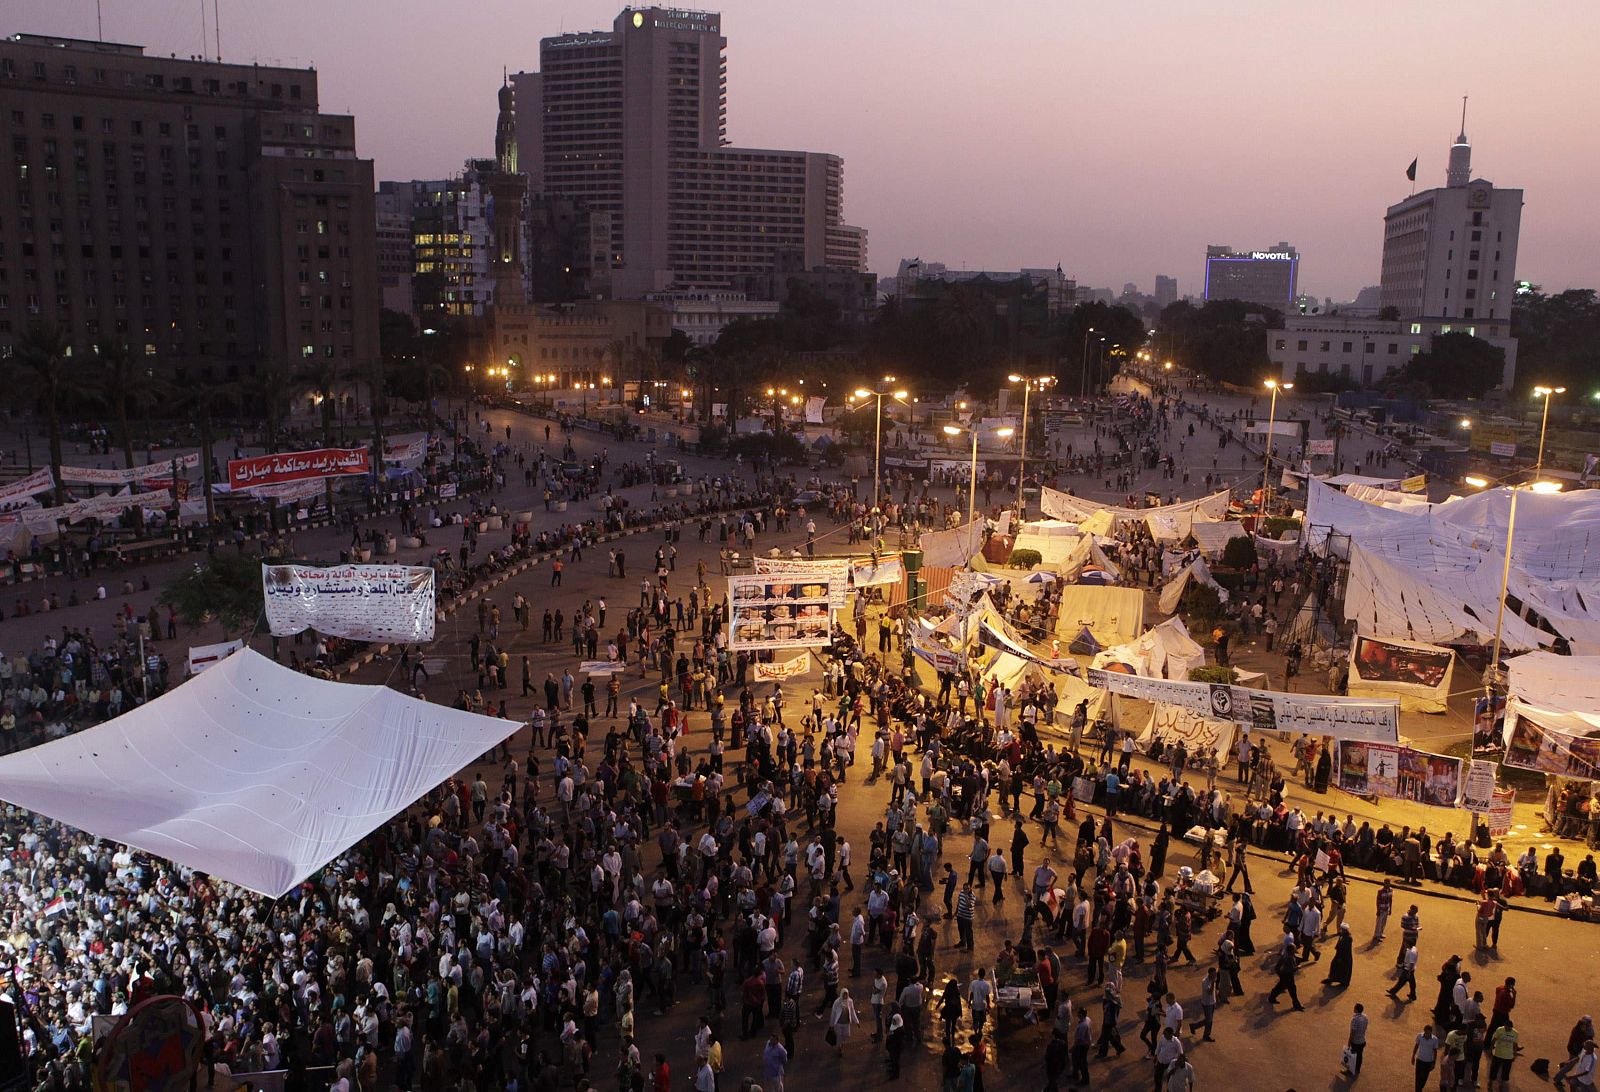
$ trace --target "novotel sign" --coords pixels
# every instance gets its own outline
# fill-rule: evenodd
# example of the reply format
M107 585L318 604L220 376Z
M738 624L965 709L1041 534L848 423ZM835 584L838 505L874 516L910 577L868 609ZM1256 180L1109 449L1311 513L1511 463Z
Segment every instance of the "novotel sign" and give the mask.
M1286 261L1293 260L1293 255L1287 252L1263 251L1252 251L1249 257L1253 260L1282 260Z

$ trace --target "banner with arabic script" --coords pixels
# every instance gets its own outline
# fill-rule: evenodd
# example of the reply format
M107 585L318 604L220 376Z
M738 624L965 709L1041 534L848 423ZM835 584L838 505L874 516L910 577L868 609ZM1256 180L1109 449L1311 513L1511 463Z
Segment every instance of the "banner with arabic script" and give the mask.
M758 662L753 665L757 679L761 681L779 681L808 673L811 669L811 660L809 652L803 652L797 656L780 662L764 663Z
M231 489L242 490L271 484L346 475L364 475L370 472L369 452L365 447L346 449L327 448L283 453L230 460L228 466L228 478Z
M273 636L290 636L309 628L322 633L366 641L424 642L434 639L436 590L433 568L396 565L344 565L323 568L299 565L263 565L264 612Z

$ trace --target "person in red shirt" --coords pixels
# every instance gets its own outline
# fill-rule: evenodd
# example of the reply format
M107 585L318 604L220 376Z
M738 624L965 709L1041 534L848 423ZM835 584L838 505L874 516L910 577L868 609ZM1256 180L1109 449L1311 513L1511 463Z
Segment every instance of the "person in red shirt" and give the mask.
M1496 988L1493 1007L1493 1013L1485 1035L1486 1041L1491 1038L1497 1028L1508 1021L1517 999L1516 981L1514 977L1507 977L1502 986Z
M671 1092L670 1068L664 1054L658 1052L655 1056L655 1065L652 1076L652 1086L653 1092Z

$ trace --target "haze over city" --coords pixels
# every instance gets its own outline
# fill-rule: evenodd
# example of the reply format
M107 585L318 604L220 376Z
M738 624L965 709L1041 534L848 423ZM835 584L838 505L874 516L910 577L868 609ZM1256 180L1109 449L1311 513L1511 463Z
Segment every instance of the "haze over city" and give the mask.
M1155 273L1176 275L1181 293L1199 293L1206 244L1261 247L1286 239L1301 250L1303 291L1344 300L1378 279L1383 207L1408 193L1405 166L1418 157L1418 188L1439 185L1465 93L1475 175L1526 191L1517 275L1554 291L1591 281L1600 228L1587 193L1600 169L1600 154L1582 119L1590 91L1588 45L1600 37L1600 8L1578 1L1541 5L1539 21L1509 21L1489 3L1390 5L1362 1L1311 11L1264 3L1100 5L998 3L975 9L906 3L777 5L734 0L718 5L728 43L730 140L737 145L824 150L844 157L846 218L870 231L870 268L889 273L903 256L974 268L1061 267L1081 284L1149 288ZM442 177L491 149L500 70L536 69L540 37L609 26L619 6L609 0L531 4L484 0L465 14L415 0L354 0L332 5L296 0L253 6L221 3L223 58L317 66L324 110L355 114L361 154L375 158L378 178ZM151 54L215 52L213 27L203 41L199 7L188 0L104 0L104 37L146 45ZM15 0L5 6L5 31L96 37L93 0Z

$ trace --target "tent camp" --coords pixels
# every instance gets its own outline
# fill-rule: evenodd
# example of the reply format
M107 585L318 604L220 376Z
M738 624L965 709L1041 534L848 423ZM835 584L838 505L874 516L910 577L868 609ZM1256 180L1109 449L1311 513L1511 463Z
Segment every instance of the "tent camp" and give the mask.
M1600 716L1600 656L1563 656L1537 650L1506 660L1511 695L1541 708Z
M521 725L408 697L387 687L327 682L299 673L245 648L146 705L83 732L0 758L0 798L88 832L174 861L269 897L282 896L436 785L517 731Z
M1174 578L1164 585L1158 597L1158 606L1162 613L1173 614L1177 611L1190 579L1215 589L1221 603L1226 604L1229 598L1229 591L1218 583L1212 575L1203 556L1196 558L1180 570Z
M1157 541L1180 541L1189 535L1195 523L1223 521L1228 515L1229 491L1222 491L1205 497L1152 508L1133 509L1107 505L1045 487L1041 494L1040 507L1044 514L1052 518L1080 524L1080 530L1091 530L1097 534L1107 533L1088 523L1092 516L1104 520L1098 513L1106 513L1117 523L1144 521Z
M1427 509L1396 509L1362 502L1315 481L1310 484L1305 523L1308 543L1316 548L1348 542L1349 568L1345 612L1361 631L1432 643L1491 639L1496 625L1512 491L1502 488L1444 502ZM1562 638L1574 653L1600 653L1600 490L1549 495L1517 490L1515 548L1511 553L1508 605L1502 621L1502 640L1511 649L1551 648Z
M1108 699L1106 691L1088 685L1079 678L1067 673L1049 671L1037 664L1000 650L981 665L980 672L982 676L1014 689L1031 680L1047 680L1055 686L1058 698L1056 721L1067 721L1079 702L1087 700L1089 704L1087 714L1090 722L1102 714Z
M1145 596L1142 589L1091 585L1070 585L1061 589L1057 634L1065 642L1077 637L1081 628L1087 626L1103 648L1125 643L1140 635L1144 627Z
M1220 559L1229 541L1238 537L1248 537L1248 533L1242 524L1236 521L1202 522L1197 521L1190 527L1190 534L1195 540L1204 556L1213 560Z
M1107 649L1095 656L1090 666L1097 669L1118 670L1132 669L1132 673L1156 678L1186 680L1190 670L1206 665L1205 649L1191 638L1181 618L1173 617L1152 628L1135 641Z
M923 563L927 565L948 566L963 566L982 548L986 520L979 518L963 526L943 531L921 533L918 546L923 551Z

